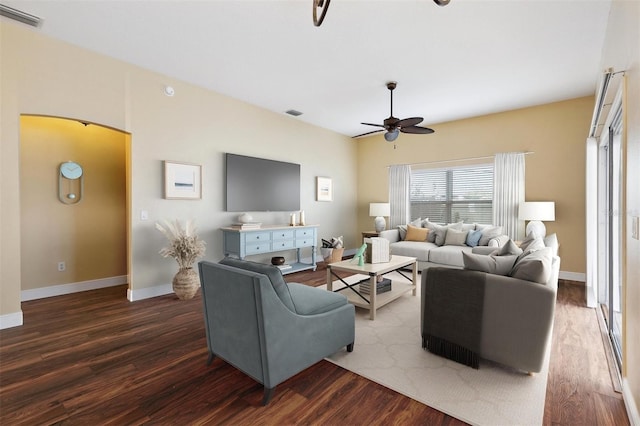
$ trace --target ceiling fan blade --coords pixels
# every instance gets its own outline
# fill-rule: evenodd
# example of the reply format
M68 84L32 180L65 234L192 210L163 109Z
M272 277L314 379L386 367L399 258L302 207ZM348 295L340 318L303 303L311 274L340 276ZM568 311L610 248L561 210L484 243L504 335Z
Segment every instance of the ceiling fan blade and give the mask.
M400 131L404 133L415 134L429 134L434 133L434 130L429 128L422 127L416 126L409 126L407 127L402 127L401 126Z
M356 138L368 135L385 131L385 129L379 129L381 130L377 130L361 134L352 137L352 138Z
M423 117L410 117L412 118L408 118L400 120L396 123L397 126L402 128L403 127L415 126L423 121Z
M384 128L385 126L381 124L366 123L362 123L360 124L371 126L380 127Z

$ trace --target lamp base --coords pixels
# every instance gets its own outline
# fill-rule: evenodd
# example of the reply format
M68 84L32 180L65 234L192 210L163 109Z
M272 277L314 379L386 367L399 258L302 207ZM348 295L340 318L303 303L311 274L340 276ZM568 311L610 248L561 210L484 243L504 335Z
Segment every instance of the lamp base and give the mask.
M379 216L375 218L374 223L375 227L375 231L379 233L380 232L384 231L386 227L386 222L384 218L385 217Z
M526 236L529 236L531 234L535 237L545 238L546 234L546 228L543 222L536 220L532 220L527 224L526 229Z

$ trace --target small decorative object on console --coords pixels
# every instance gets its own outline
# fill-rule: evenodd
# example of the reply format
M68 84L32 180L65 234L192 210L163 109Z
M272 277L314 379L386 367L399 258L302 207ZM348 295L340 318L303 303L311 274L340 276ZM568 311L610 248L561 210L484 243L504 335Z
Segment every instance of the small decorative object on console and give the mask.
M272 265L277 265L275 266L282 265L285 263L285 258L281 256L274 256L276 257L272 257L271 260Z

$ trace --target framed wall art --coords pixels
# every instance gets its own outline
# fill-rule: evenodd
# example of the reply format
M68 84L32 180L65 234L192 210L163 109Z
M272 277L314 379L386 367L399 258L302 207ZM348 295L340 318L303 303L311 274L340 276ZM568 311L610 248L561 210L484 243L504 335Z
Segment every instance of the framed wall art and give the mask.
M201 174L203 166L195 164L169 161L164 161L164 199L201 199L202 195L202 187L201 189L202 178Z
M332 179L328 177L316 177L317 193L317 201L332 201L333 196L332 185Z

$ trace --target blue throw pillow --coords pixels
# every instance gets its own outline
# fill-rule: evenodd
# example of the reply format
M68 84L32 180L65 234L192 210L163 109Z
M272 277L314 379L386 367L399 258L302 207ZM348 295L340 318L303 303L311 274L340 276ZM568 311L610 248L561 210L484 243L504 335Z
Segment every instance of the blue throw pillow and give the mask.
M469 232L466 239L466 245L471 247L475 247L478 246L480 238L482 237L482 233L481 229L476 231L469 231Z

